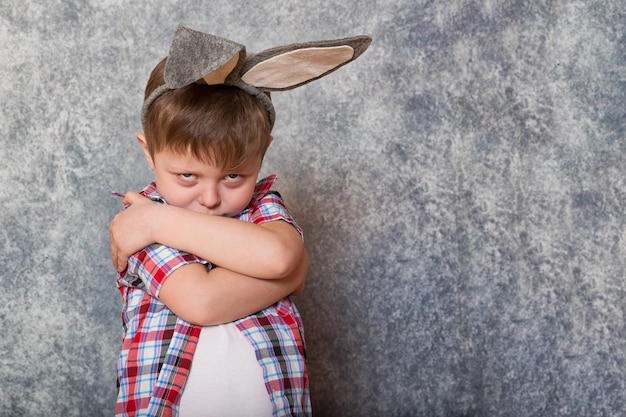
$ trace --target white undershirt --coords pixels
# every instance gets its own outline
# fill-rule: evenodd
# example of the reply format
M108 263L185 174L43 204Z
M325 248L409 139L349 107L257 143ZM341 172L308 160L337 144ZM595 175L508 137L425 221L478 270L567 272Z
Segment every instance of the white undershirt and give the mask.
M190 373L181 397L179 417L272 417L273 408L265 386L262 369L257 360L253 346L237 328L234 323L202 328L192 362Z

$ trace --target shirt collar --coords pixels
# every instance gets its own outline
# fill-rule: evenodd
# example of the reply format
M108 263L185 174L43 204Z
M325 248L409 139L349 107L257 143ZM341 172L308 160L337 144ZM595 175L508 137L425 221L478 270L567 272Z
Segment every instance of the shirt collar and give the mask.
M251 204L258 201L270 191L274 184L279 178L277 174L273 174L268 176L257 182L256 186L251 199Z
M156 187L156 183L152 181L152 183L148 185L145 189L140 192L140 194L156 202L162 203L163 204L167 204L165 200L161 197Z

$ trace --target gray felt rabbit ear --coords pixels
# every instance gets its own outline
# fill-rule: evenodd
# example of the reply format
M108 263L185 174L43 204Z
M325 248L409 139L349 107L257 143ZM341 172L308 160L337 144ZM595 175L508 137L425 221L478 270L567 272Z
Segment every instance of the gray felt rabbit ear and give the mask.
M183 87L203 79L206 84L224 84L226 79L237 66L242 67L246 54L244 46L224 38L190 29L183 26L178 26L171 44L164 76L167 84L171 89Z
M247 58L241 70L241 79L246 83L260 89L268 91L279 91L292 89L325 76L359 57L369 46L372 40L369 36L358 36L343 39L293 44L269 49Z

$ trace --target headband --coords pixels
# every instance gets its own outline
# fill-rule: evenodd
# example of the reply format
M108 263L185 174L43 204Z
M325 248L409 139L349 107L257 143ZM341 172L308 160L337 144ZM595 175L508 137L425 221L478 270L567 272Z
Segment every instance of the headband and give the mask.
M155 100L168 91L196 83L211 85L226 85L238 87L259 100L268 111L271 129L275 121L275 111L267 92L289 90L323 77L359 57L370 45L372 39L366 35L334 40L292 44L269 49L256 54L246 55L245 46L217 36L196 31L179 25L173 37L166 63L164 75L165 84L158 87L144 101L141 114L142 125L145 125L148 110Z

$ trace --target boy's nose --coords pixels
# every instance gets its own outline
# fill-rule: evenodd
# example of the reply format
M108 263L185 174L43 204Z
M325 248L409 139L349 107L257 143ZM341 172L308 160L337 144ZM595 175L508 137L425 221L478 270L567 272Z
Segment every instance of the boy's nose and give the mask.
M221 202L219 192L216 187L206 187L200 195L199 201L201 205L207 208L214 208L218 207Z

